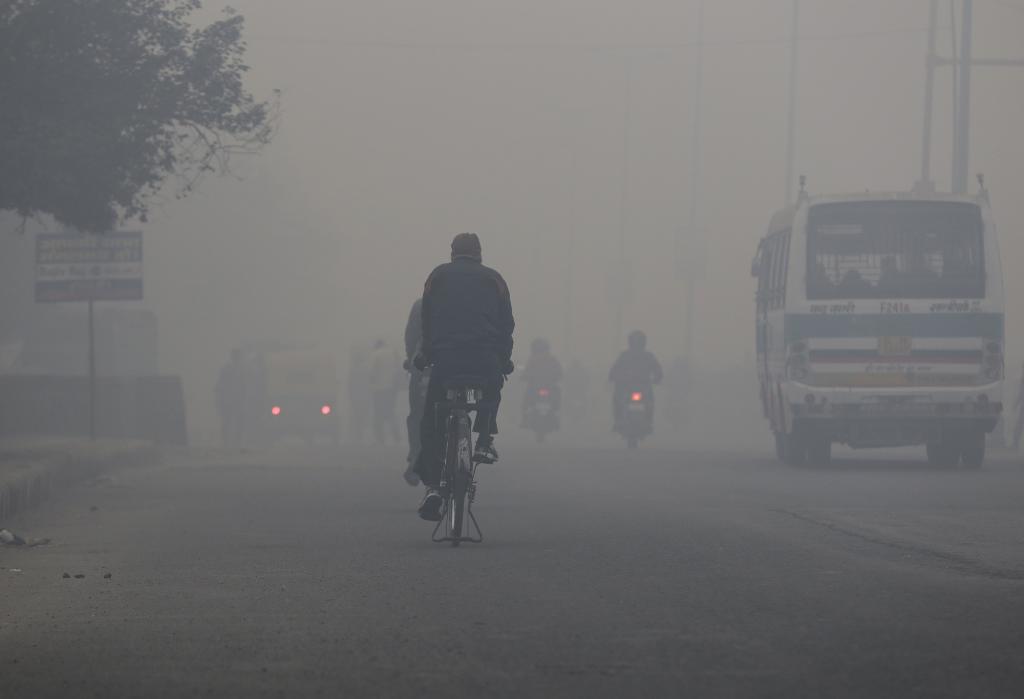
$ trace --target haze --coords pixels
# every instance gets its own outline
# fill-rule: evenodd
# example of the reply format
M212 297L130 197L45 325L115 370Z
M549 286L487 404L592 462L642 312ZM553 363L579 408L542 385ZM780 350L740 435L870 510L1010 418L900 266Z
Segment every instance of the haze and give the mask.
M250 340L317 341L337 351L342 368L352 347L382 336L398 342L409 307L431 268L445 259L451 236L466 229L481 234L486 262L500 269L511 285L521 350L536 336L549 337L562 361L579 356L601 379L629 329L643 328L664 364L685 353L685 285L673 259L679 234L688 273L697 275L691 365L702 372L742 373L748 389L735 397L753 414L756 441L769 436L758 420L753 362L751 258L772 212L783 203L790 2L727 0L706 3L700 167L696 228L689 228L697 4L676 1L362 2L239 0L231 4L247 18L251 88L260 97L280 89L283 110L278 137L262 156L233 162L238 179L209 179L194 196L158 205L146 230L146 303L160 318L160 371L183 375L193 439L213 439L212 383L230 348ZM801 26L796 172L806 174L811 193L911 188L919 173L927 3L916 0L833 0L803 4ZM1021 163L1024 159L1024 69L978 69L975 73L971 171L985 171L1000 228L1008 299L1024 294L1024 282L1012 271L1024 255ZM1016 55L1024 27L1024 9L1014 2L979 2L975 32L976 55ZM950 94L949 69L939 69L933 169L939 189L949 189ZM1021 313L1010 303L1007 310L1008 377L1020 363ZM614 290L622 277L631 281L620 328L616 328ZM948 6L943 8L939 47L948 52ZM213 17L223 3L209 2L204 12ZM619 232L625 235L625 258L619 256Z

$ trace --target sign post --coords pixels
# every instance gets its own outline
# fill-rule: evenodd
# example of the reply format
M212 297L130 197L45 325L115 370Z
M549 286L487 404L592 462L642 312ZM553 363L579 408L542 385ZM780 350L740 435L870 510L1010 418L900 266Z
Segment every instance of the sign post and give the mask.
M95 344L94 301L91 297L88 301L88 352L90 419L90 440L96 441L96 377Z
M99 235L69 233L59 234L42 234L36 237L36 269L35 300L39 303L87 301L88 307L88 357L90 438L95 441L97 434L97 406L94 302L102 300L141 300L143 296L142 261L142 232L113 232Z

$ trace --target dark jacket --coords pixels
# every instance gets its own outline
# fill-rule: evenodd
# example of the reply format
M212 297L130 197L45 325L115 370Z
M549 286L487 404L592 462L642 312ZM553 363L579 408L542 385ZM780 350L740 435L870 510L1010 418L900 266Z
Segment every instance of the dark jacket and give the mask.
M527 386L532 389L536 388L551 387L560 382L563 374L562 366L558 360L551 352L533 352L529 357L522 375L523 380L527 381Z
M422 323L423 351L427 359L436 360L439 354L454 350L478 350L493 352L502 362L510 360L513 344L514 323L508 286L499 273L470 258L458 258L436 268L429 277L425 285L422 306Z
M624 390L630 390L634 388L644 388L662 381L662 369L659 363L652 353L644 349L635 349L631 348L623 352L612 367L609 376L610 381L614 383L617 389Z

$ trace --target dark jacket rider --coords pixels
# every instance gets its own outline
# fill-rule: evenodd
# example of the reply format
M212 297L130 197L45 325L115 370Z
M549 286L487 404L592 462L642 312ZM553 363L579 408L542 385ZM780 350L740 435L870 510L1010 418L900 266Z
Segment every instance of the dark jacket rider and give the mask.
M470 232L455 236L451 248L451 261L436 268L426 281L422 303L422 350L415 363L420 368L432 366L421 430L421 447L415 470L428 489L419 510L421 518L432 520L440 519L442 499L437 490L440 484L442 430L433 407L444 398L444 382L455 376L474 376L483 379L485 400L491 407L478 409L474 429L479 434L473 459L485 463L493 463L499 458L493 444L493 435L497 433L496 417L505 375L511 373L514 323L508 286L498 272L483 265L479 238Z
M661 365L651 352L646 349L646 334L638 330L629 334L628 341L629 348L622 352L610 370L609 379L614 385L613 407L616 426L616 430L620 422L622 406L628 393L635 391L641 391L652 412L653 412L652 386L661 382L663 374Z

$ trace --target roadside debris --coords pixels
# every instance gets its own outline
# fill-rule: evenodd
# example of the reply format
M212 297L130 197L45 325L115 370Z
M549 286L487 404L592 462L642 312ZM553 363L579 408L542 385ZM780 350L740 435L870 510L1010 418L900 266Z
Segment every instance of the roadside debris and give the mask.
M0 542L9 545L25 545L26 543L24 539L7 529L0 529Z
M62 578L66 579L70 579L71 577L70 573L64 572L62 576Z
M112 575L110 572L104 574L104 579L111 579Z
M86 577L85 574L84 574L78 573L80 574L75 574L73 577L77 579L82 579Z
M31 538L27 540L7 529L0 529L0 543L7 545L20 546L27 546L31 547L45 545L51 543L51 539L47 538L43 538L35 539Z

